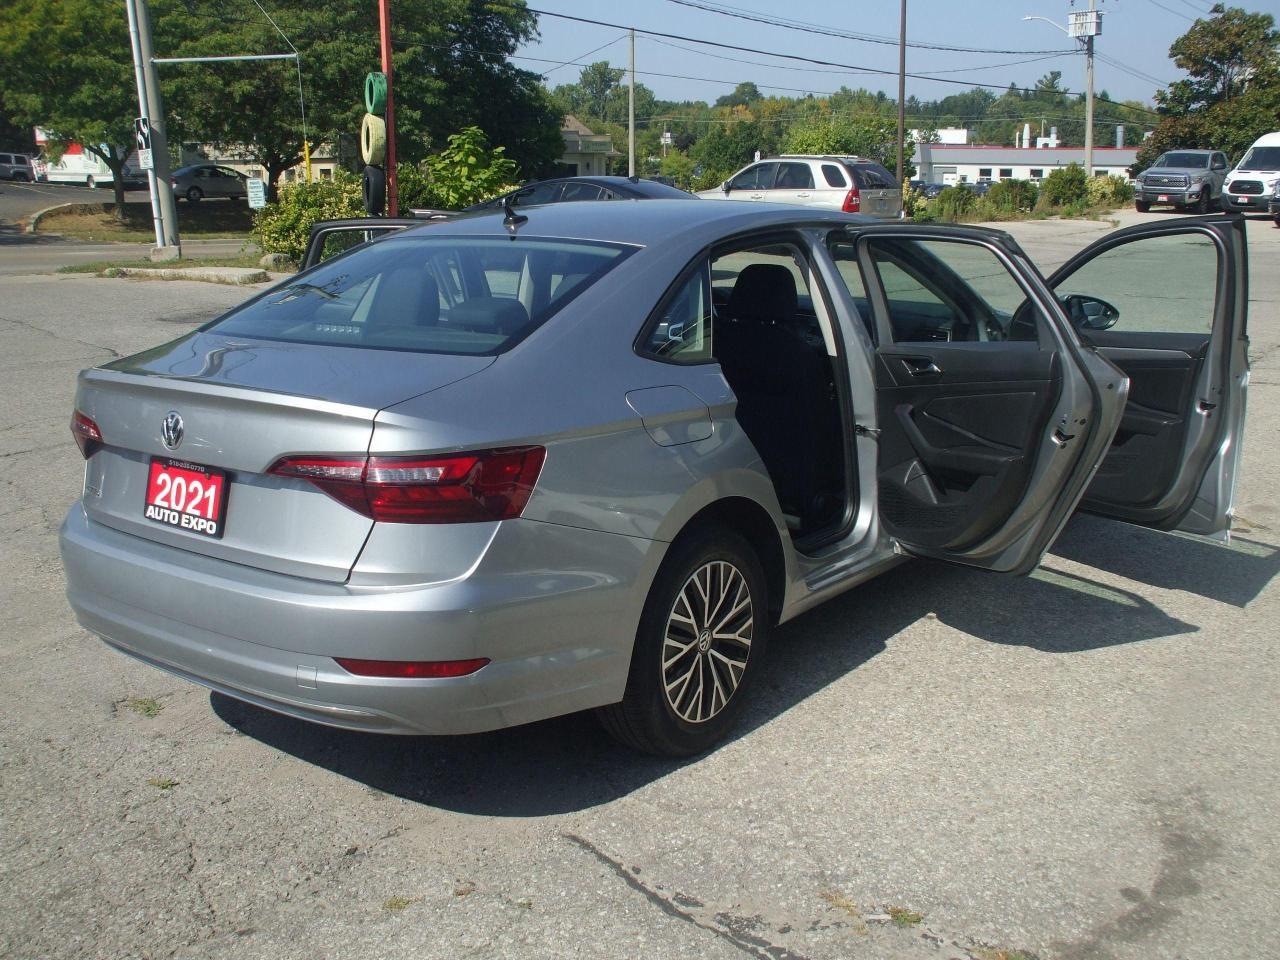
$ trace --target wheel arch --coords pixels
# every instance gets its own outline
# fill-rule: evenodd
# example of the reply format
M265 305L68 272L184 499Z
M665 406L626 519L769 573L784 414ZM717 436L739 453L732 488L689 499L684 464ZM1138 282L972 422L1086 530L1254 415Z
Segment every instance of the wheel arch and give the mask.
M770 618L772 623L778 623L785 600L787 584L787 565L782 539L773 520L767 510L757 502L746 497L732 496L711 502L689 518L673 541L672 545L711 527L724 527L745 538L756 554L765 573Z

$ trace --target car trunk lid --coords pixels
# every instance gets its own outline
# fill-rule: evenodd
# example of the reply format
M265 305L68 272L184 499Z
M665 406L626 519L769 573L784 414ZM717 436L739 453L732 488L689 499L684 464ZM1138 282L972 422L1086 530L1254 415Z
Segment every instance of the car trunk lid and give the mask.
M179 548L285 574L335 582L346 580L373 523L303 480L267 474L268 468L283 456L307 453L361 456L366 454L378 410L469 376L493 362L491 357L447 355L237 339L197 332L186 338L81 374L76 408L97 423L105 444L87 464L83 502L89 518L119 530ZM226 510L221 535L215 538L143 517L151 459L172 458L222 471L226 474ZM166 447L163 427L171 412L182 417L183 437L175 447Z

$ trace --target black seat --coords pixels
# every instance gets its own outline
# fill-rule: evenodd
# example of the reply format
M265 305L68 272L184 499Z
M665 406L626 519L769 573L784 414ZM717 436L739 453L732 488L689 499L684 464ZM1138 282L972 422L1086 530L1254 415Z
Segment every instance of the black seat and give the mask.
M716 356L738 400L736 418L757 449L772 480L784 511L800 519L800 532L809 532L830 520L831 505L840 497L838 414L831 391L831 365L824 351L805 341L797 326L797 293L794 275L787 267L775 264L751 264L742 270L733 289L723 319L716 327Z
M366 337L376 337L402 329L437 325L440 312L439 288L436 281L429 271L421 266L406 265L393 268L381 276L366 322Z

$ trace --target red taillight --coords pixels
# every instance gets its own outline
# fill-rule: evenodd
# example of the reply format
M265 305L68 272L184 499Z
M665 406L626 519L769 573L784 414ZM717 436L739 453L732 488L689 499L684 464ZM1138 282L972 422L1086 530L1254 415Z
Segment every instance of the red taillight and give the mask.
M357 676L400 678L450 678L466 676L475 673L491 662L488 658L442 661L396 661L343 658L333 658L344 670Z
M520 516L533 489L545 458L544 447L520 447L428 457L393 457L341 458L305 456L281 458L267 471L273 475L305 479L348 507L379 522L422 523L474 522L509 519Z
M70 429L84 459L89 459L97 449L103 445L103 436L97 424L90 418L78 411L75 411L71 420Z
M849 213L856 213L860 212L860 193L859 188L855 185L847 193L842 206L842 211Z

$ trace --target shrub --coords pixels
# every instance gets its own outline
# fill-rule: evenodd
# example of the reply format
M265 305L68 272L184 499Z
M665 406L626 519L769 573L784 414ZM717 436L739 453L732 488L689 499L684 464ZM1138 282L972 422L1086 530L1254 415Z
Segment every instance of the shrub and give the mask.
M322 220L364 215L361 179L339 169L332 180L301 181L281 186L278 200L256 212L252 233L259 246L267 253L284 253L296 261L301 260L306 248L312 225Z
M1032 181L1014 180L1002 180L993 184L983 199L993 212L1011 216L1030 211L1035 207L1038 193L1036 185Z
M1072 164L1064 168L1058 168L1049 173L1043 182L1040 193L1045 204L1056 207L1088 201L1088 180L1082 167L1076 164Z
M922 192L918 190L912 189L909 180L903 183L902 191L904 216L908 219L918 220L917 214L927 208L927 201Z
M948 187L942 191L932 203L931 210L934 219L947 222L957 222L967 218L975 208L978 198L974 192L964 187Z
M1099 176L1089 179L1087 186L1087 198L1090 206L1103 207L1116 207L1125 206L1133 200L1134 188L1121 176L1108 175L1110 176Z
M505 147L490 148L485 134L480 128L472 126L448 137L448 146L440 153L425 160L426 172L429 178L429 197L433 202L425 205L447 209L456 210L501 194L517 179L518 165L505 156Z

